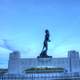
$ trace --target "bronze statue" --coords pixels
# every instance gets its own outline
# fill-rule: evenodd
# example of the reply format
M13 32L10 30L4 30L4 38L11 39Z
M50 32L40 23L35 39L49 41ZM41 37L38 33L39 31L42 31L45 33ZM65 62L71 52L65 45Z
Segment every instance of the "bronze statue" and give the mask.
M37 57L40 58L52 58L52 56L48 56L47 54L48 46L48 42L50 42L49 36L50 38L49 30L47 28L45 31L45 38L44 39L42 51L41 50L40 56Z
M43 52L45 50L47 54L48 46L48 42L50 42L49 36L50 36L49 32L46 28L45 32L45 36L44 43L42 51Z

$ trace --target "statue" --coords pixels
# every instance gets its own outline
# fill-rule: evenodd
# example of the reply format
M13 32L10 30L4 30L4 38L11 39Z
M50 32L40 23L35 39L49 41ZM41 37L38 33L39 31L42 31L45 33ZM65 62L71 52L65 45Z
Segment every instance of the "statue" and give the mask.
M50 36L49 32L46 28L45 32L45 36L44 43L42 51L43 53L44 49L47 54L48 46L48 42L50 42L49 36Z
M52 57L47 55L48 47L48 42L52 41L48 38L50 37L49 30L47 28L45 31L45 36L43 44L43 46L40 56L37 57L43 58Z

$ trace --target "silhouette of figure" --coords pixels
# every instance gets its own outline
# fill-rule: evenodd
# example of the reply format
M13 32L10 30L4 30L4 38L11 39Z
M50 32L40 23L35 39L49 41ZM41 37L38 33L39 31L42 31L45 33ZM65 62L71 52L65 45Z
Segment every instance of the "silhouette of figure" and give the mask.
M40 56L37 57L40 58L52 58L52 56L48 56L47 54L48 46L48 42L52 41L48 38L50 37L49 30L47 28L45 31L45 38L44 39L42 51L41 50Z
M45 51L47 54L48 46L48 42L50 42L49 36L50 36L48 29L46 29L45 32L45 36L44 43L43 47L42 52Z

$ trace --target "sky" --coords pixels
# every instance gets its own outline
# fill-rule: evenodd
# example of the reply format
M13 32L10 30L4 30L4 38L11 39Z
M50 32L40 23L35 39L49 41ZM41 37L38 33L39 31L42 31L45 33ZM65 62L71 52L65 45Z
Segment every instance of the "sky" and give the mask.
M80 0L0 0L0 68L4 67L8 67L9 54L13 51L16 50L20 51L21 55L22 58L26 57L27 58L36 58L40 53L42 49L43 45L44 38L45 32L44 34L45 29L48 29L50 32L50 37L51 41L49 44L49 49L47 54L54 57L67 57L67 54L69 50L75 50L80 52Z

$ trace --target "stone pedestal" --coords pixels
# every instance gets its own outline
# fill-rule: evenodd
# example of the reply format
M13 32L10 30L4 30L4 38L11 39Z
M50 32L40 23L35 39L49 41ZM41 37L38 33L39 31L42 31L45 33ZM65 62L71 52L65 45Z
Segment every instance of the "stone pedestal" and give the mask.
M39 54L41 55L36 58L52 58L52 56L48 56L46 51L43 51Z

